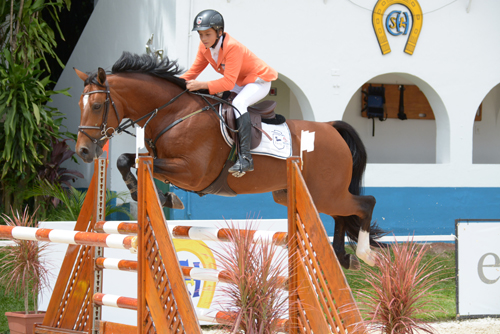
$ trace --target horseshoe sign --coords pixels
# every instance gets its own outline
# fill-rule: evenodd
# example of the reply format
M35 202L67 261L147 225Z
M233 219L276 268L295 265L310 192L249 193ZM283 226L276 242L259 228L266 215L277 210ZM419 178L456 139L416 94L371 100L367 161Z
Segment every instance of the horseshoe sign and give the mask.
M374 8L372 16L372 22L375 33L383 55L390 53L391 51L388 40L387 39L386 30L392 35L396 36L401 35L408 35L408 38L404 52L408 54L412 55L416 46L423 22L423 14L420 6L417 0L378 0ZM411 17L411 29L409 29L409 17L407 13L403 13L400 11L392 11L384 20L384 14L389 7L396 4L404 6L410 11Z

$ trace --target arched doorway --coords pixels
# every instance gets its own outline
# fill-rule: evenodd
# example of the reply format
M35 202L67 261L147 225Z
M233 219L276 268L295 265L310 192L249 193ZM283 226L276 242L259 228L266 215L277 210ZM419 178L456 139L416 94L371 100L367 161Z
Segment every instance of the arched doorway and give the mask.
M342 119L350 124L357 130L367 149L369 163L394 163L417 164L430 164L445 161L449 148L449 130L448 117L443 103L433 88L423 80L406 73L388 73L370 79L355 92L348 103ZM408 92L418 93L428 106L425 110L405 120L384 117L384 121L369 119L361 114L363 106L362 100L364 97L362 91L365 84L376 86L384 84L386 91L386 106L389 102L398 105L400 96L398 92L394 93L402 84L406 87L403 98L405 109L410 109L411 97ZM433 117L429 117L429 110ZM425 115L420 119L418 115ZM388 94L390 88L392 93Z
M500 164L500 114L500 84L498 84L488 92L478 109L478 113L480 113L480 121L474 121L473 128L473 164Z

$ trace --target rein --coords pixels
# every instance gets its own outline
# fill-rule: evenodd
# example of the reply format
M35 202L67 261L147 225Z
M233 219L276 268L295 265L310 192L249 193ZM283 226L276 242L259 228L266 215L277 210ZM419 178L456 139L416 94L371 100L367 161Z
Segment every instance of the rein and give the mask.
M145 141L153 151L153 158L157 159L156 143L161 136L166 132L183 121L202 112L210 109L213 110L223 124L232 132L237 132L237 130L230 128L216 109L215 106L222 104L226 104L232 106L235 111L237 108L227 101L213 95L199 93L197 92L190 92L186 89L170 100L166 103L134 121L130 119L119 125L116 129L111 127L107 127L107 123L109 112L109 104L111 103L115 112L118 122L120 123L120 118L114 102L111 97L111 94L108 83L106 80L105 85L106 90L96 90L81 94L84 96L99 93L106 93L105 108L101 126L79 126L77 130L85 135L95 144L100 145L101 142L106 139L110 139L121 132L125 132L135 137L134 134L126 130L127 128L132 127L139 122L148 117L149 117L144 126L145 129L149 123L158 113L161 110L173 103L184 94L188 92L191 94L199 96L204 100L207 105L203 108L189 114L173 122L159 133L154 140L145 138ZM101 130L101 138L98 139L90 136L84 129ZM211 98L219 103L214 104L210 103L207 98ZM108 130L112 131L108 136Z

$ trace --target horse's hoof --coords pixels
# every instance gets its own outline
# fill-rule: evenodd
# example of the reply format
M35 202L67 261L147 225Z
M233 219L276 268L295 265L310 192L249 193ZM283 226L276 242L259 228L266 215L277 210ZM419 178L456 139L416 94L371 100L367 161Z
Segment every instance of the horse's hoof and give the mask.
M169 192L165 194L158 192L159 197L162 205L164 207L175 209L184 209L184 206L182 202L179 198L175 193Z
M359 270L361 266L359 260L356 256L352 255L350 255L349 260L349 270Z
M376 253L373 251L369 249L366 251L359 251L359 248L358 251L356 253L357 256L370 266L374 266L375 265Z
M184 207L183 203L178 196L174 193L169 193L167 197L171 204L170 208L175 209L180 209L180 210L184 209Z

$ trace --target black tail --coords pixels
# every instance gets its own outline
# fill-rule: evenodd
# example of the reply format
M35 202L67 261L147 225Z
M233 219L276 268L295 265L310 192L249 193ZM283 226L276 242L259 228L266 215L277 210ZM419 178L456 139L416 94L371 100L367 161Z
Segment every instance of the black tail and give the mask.
M367 163L367 154L364 145L356 131L352 126L345 122L341 121L335 121L332 125L339 133L347 144L351 152L353 162L353 166L351 182L349 186L349 192L354 195L362 195L362 179ZM335 217L336 222L344 225L347 236L353 241L357 242L358 237L361 224L359 217L355 216L347 216L345 217ZM378 245L374 240L386 234L376 223L373 223L370 229L370 244L374 246Z

